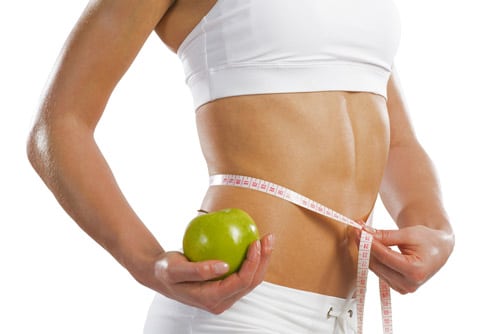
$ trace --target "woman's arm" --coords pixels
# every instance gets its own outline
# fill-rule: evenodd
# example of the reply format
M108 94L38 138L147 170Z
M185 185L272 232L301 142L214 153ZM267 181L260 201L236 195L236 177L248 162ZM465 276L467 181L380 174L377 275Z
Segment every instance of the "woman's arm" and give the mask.
M94 140L94 131L112 91L139 51L149 34L170 4L166 0L147 1L127 0L123 1L90 1L64 46L43 97L38 116L29 139L28 156L33 166L64 208L79 225L134 275L140 276L141 266L146 259L137 257L155 257L163 250L131 209L121 192Z
M396 290L402 293L413 292L431 277L444 265L451 253L454 246L454 235L442 202L441 193L437 176L430 159L419 143L412 128L402 95L399 83L394 73L388 83L388 105L391 135L391 142L388 160L380 192L384 204L398 226L400 230L388 231L379 231L375 234L375 238L372 250L372 270L387 281ZM388 246L398 246L401 253L391 250Z
M158 242L136 215L124 197L94 139L94 131L112 91L127 69L152 31L174 1L170 0L95 0L90 2L66 42L42 100L39 112L28 141L28 156L35 169L63 207L85 232L109 252L140 282L164 294L187 303L217 312L236 300L236 296L243 293L256 284L263 274L269 253L269 242L264 240L264 251L259 252L259 243L254 244L249 253L249 259L239 274L230 276L223 284L211 282L201 285L200 281L215 278L228 269L226 265L217 261L201 263L189 263L181 254L173 252L165 253ZM187 281L199 283L194 287L189 284L178 284Z

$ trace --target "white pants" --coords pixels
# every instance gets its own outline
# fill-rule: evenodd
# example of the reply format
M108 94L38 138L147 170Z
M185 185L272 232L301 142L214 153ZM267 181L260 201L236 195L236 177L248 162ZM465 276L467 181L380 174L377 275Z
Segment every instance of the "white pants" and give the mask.
M290 288L264 282L223 313L218 316L197 308L188 306L160 295L156 295L150 308L144 329L144 334L230 334L244 333L275 334L279 333L288 334L322 333L337 334L356 334L356 305L354 299L348 300Z

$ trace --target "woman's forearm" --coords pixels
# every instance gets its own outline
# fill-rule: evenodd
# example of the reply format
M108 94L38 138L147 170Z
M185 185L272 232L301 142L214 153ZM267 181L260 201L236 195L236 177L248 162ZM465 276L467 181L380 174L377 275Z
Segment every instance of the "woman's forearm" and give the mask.
M400 228L416 225L424 225L431 228L452 233L452 228L443 205L441 192L437 175L430 159L418 142L399 145L391 148L380 192L384 204L395 221Z
M37 172L69 215L76 221L81 228L103 247L140 281L153 266L154 259L163 252L162 248L154 237L136 215L121 192L111 171L93 138L93 130L70 116L62 117L48 121L40 120L34 127L29 139L28 148L28 154L30 161Z

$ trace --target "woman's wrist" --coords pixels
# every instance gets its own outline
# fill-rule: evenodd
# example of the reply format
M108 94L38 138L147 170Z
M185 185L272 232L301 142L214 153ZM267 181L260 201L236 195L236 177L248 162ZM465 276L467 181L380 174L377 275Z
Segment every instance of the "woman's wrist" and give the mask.
M415 226L420 226L434 231L435 239L439 246L440 252L446 258L450 256L454 248L455 242L455 238L452 226L446 214L443 209L439 208L430 209L430 205L423 205L419 206L413 205L415 206L409 206L399 214L397 221L398 228L409 228Z
M146 286L150 286L153 282L154 278L154 271L155 263L165 252L163 248L147 228L141 223L130 229L125 233L117 238L113 249L109 250L118 262L140 283Z
M141 258L137 258L134 264L130 265L127 269L132 276L136 281L142 285L157 291L158 280L155 274L156 265L159 260L166 253L162 250L155 254L145 255Z

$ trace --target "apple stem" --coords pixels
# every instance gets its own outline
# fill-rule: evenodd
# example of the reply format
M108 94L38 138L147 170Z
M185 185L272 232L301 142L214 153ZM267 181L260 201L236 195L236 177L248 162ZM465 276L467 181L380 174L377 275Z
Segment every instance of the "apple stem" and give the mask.
M201 213L208 214L209 212L202 209L198 209L200 210L197 210L197 212Z

